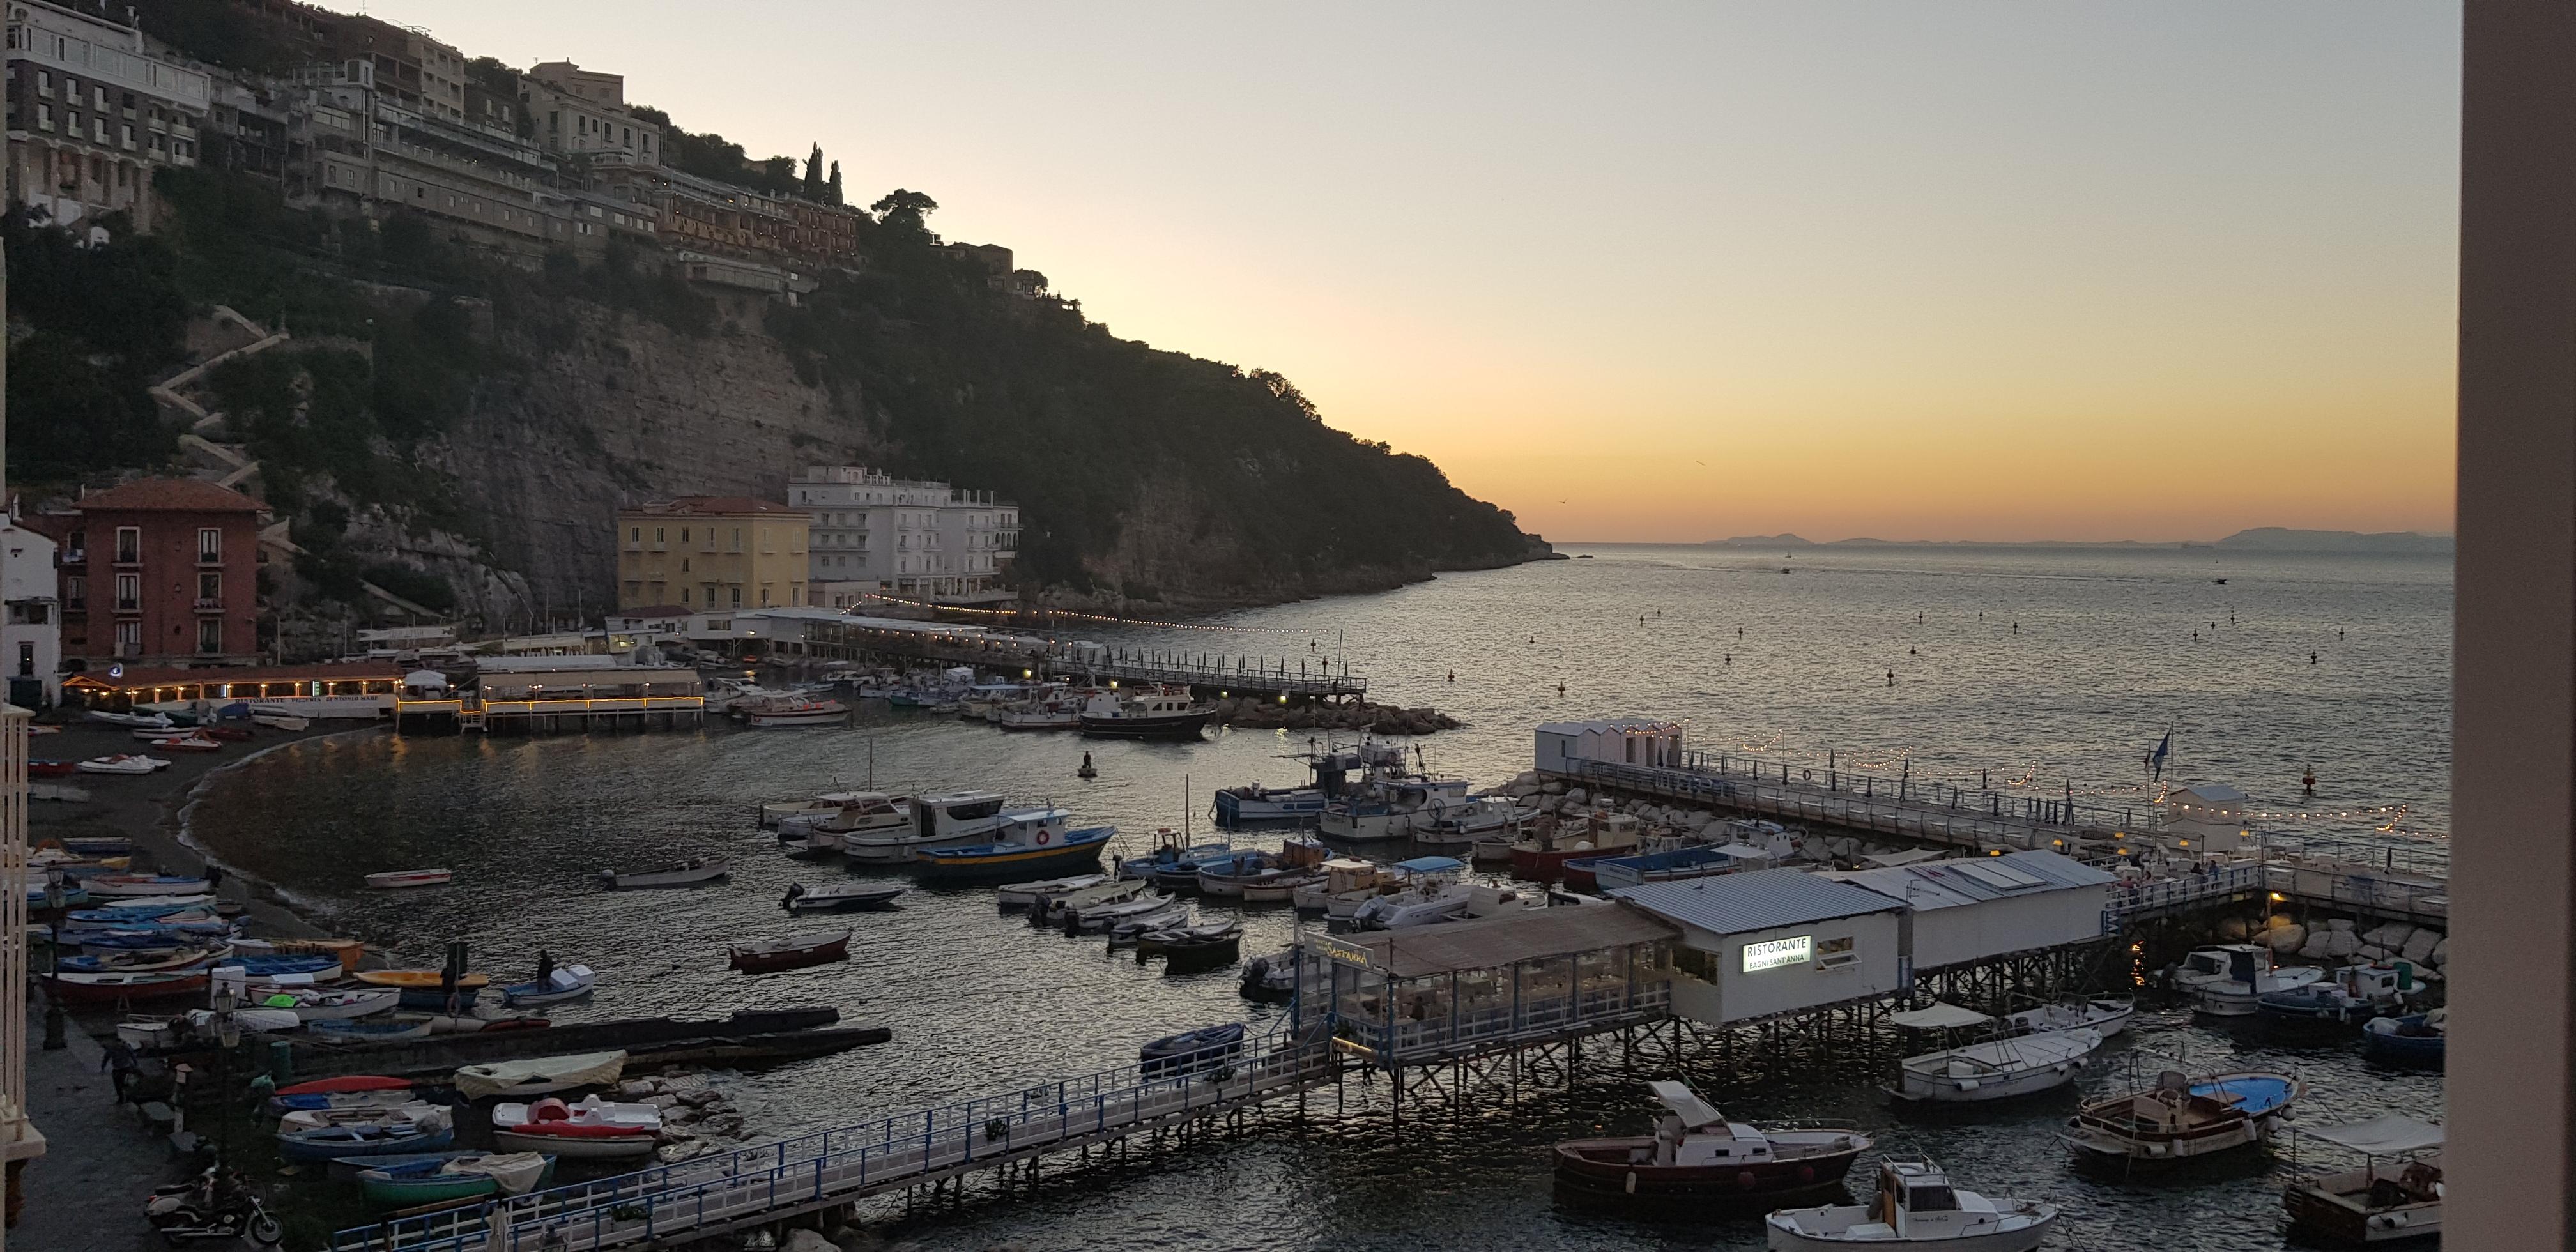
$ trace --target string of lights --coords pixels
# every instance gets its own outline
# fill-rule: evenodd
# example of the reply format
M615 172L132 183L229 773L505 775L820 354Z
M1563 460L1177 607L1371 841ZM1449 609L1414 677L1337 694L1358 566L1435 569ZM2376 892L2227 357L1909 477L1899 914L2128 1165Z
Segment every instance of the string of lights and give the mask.
M1063 619L1101 624L1218 633L1258 634L1307 633L1280 627L1256 627L1206 623L1173 622L1051 609L1037 610L996 610L937 604L871 592L866 598L879 602L982 617L1025 619L1033 616L1048 621Z

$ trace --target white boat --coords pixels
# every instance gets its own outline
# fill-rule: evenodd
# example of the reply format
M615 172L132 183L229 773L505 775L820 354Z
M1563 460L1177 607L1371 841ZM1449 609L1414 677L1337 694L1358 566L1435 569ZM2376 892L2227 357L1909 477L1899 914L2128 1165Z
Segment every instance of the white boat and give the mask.
M806 699L782 705L771 706L747 713L746 722L751 728L788 728L847 723L851 714L847 706L836 700L826 699Z
M376 889L398 889L446 885L453 881L453 871L446 868L426 869L369 873L364 880L367 886Z
M1370 900L1356 907L1350 920L1359 928L1383 930L1409 927L1453 920L1464 914L1478 900L1474 888L1466 883L1452 882L1444 884L1427 884Z
M1465 779L1438 779L1418 775L1399 777L1372 777L1359 784L1352 793L1329 801L1319 817L1318 830L1324 837L1349 842L1378 841L1410 837L1416 816L1437 806L1457 804L1466 798L1468 783Z
M1087 694L1062 693L1002 705L993 711L991 719L1005 731L1040 731L1078 729L1081 724L1081 709Z
M1413 842L1424 847L1464 848L1488 837L1516 838L1521 824L1536 815L1537 809L1521 810L1509 796L1483 795L1452 799L1437 799L1429 806L1410 815L1410 829Z
M2401 1116L2386 1116L2359 1123L2300 1130L2300 1134L2361 1154L2362 1167L2305 1178L2287 1188L2283 1197L2294 1231L2345 1246L2371 1246L2440 1237L2444 1191L2441 1150L2446 1132L2440 1125Z
M1062 924L1067 914L1094 907L1134 900L1153 884L1147 879L1123 879L1105 881L1037 895L1030 906L1031 925L1050 926Z
M2008 1014L2005 1020L2012 1029L2023 1033L2090 1028L2101 1034L2106 1041L2122 1033L2135 1013L2135 1000L2131 997L2099 996L2045 1005Z
M802 835L810 840L821 837L834 848L842 847L851 838L909 829L913 822L907 800L881 792L859 792L840 795L840 805L784 816L775 822L782 839Z
M662 1125L660 1109L652 1104L603 1102L593 1095L574 1105L551 1099L532 1104L511 1102L496 1104L491 1115L495 1145L511 1151L550 1153L561 1157L602 1159L647 1156L654 1152Z
M616 1082L622 1074L629 1054L623 1050L499 1061L462 1067L455 1072L452 1082L460 1094L472 1099L500 1096L544 1095L581 1086L603 1085Z
M424 1130L438 1130L452 1125L452 1111L447 1107L418 1099L396 1105L294 1110L282 1114L278 1128L280 1133L315 1130L338 1126L378 1125L415 1127Z
M250 718L255 724L273 729L295 732L300 732L309 729L311 721L309 717L286 710L253 706Z
M834 791L810 796L763 802L758 806L757 824L762 828L775 828L787 819L823 815L836 811L854 797L864 793L843 791Z
M1153 895L1065 910L1064 927L1068 933L1093 933L1111 930L1120 922L1148 915L1167 908L1177 902L1177 897L1158 893Z
M2033 1252L2060 1218L2058 1206L2035 1200L1985 1196L1958 1188L1930 1161L1886 1161L1881 1164L1877 1193L1869 1204L1778 1210L1766 1216L1770 1252L1833 1252L1844 1249L1938 1249L1944 1252Z
M1321 864L1322 878L1295 888L1291 894L1291 903L1300 911L1333 913L1346 921L1361 903L1379 894L1382 875L1376 863L1353 858L1337 858Z
M502 987L503 1002L506 1006L517 1007L558 1003L589 995L595 988L597 979L594 971L582 964L571 964L550 970L542 980Z
M997 889L998 906L1005 911L1029 908L1041 897L1070 892L1105 883L1109 879L1103 874L1090 874L1003 885Z
M2177 1070L2160 1073L2153 1087L2087 1102L2060 1137L2080 1159L2122 1167L2175 1162L2265 1143L2291 1104L2303 1093L2303 1085L2292 1075L2258 1072L2234 1072L2193 1080Z
M82 773L142 775L169 767L170 762L164 759L138 754L112 754L79 762L76 768Z
M790 913L831 911L877 907L889 904L908 889L904 885L851 882L808 887L802 884L791 884L780 905Z
M659 888L696 885L727 877L729 870L725 858L699 856L671 865L649 870L628 872L612 870L601 870L598 877L605 889Z
M146 900L193 897L211 891L211 882L205 878L165 875L97 875L80 881L91 897L144 897L124 906L130 908L152 907ZM165 916L160 920L179 920Z
M2190 996L2196 1011L2216 1017L2243 1017L2257 1014L2261 995L2305 986L2327 976L2324 970L2314 967L2273 968L2273 952L2267 945L2231 944L2194 950L2173 973L2173 985Z
M1193 914L1188 902L1173 898L1166 898L1166 903L1154 910L1121 918L1108 928L1110 947L1121 947L1136 944L1145 935L1186 926Z
M92 709L87 712L88 719L115 726L132 728L170 730L176 728L176 723L164 713L150 711L123 713L100 709Z
M1000 792L978 790L915 798L909 823L872 834L843 836L842 851L851 861L869 864L909 863L917 849L959 847L991 842L1007 801ZM1060 836L1066 828L1061 822L1054 833Z
M401 996L399 989L326 990L307 986L267 983L249 987L245 1003L247 1007L293 1012L303 1022L352 1020L391 1011L398 1006Z
M2001 1100L2059 1088L2069 1083L2103 1042L2099 1031L2083 1027L1988 1039L1902 1059L1898 1084L1892 1091L1899 1099L1943 1103L1968 1103ZM1937 1002L1928 1009L1892 1015L1891 1021L1920 1029L1930 1024L1948 1028L1991 1022L1991 1018ZM1964 1013L1972 1022L1954 1020Z

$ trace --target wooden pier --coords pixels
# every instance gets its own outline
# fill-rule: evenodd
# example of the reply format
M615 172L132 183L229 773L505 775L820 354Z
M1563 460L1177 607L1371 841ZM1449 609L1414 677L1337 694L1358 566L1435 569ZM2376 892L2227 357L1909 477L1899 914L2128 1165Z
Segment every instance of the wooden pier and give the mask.
M981 628L857 618L808 621L801 644L801 657L860 662L932 662L997 670L1027 678L1047 677L1096 684L1164 684L1187 687L1203 696L1254 696L1302 702L1365 698L1368 682L1328 659L1272 657L1113 647L1087 641L1002 634Z

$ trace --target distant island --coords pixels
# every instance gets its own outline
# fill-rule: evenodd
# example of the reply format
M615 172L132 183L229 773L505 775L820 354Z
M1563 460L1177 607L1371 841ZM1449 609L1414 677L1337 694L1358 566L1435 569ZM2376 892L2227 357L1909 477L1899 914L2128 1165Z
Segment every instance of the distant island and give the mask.
M2264 552L2447 553L2454 551L2455 537L2414 532L2364 532L2263 527L2243 530L2215 541L2047 541L1891 540L1857 537L1818 543L1792 533L1764 536L1742 536L1706 541L1703 546L1760 549L1782 548L1953 547L2038 547L2207 548Z

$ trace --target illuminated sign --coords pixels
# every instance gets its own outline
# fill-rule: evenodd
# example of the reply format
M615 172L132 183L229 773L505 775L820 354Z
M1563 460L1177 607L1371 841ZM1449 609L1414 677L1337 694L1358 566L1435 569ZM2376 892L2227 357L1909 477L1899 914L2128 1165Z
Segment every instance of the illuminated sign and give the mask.
M1319 944L1329 958L1367 968L1372 964L1370 949L1337 942L1329 938L1320 938Z
M1810 961L1812 954L1812 936L1797 937L1747 944L1742 952L1742 970L1749 973Z

